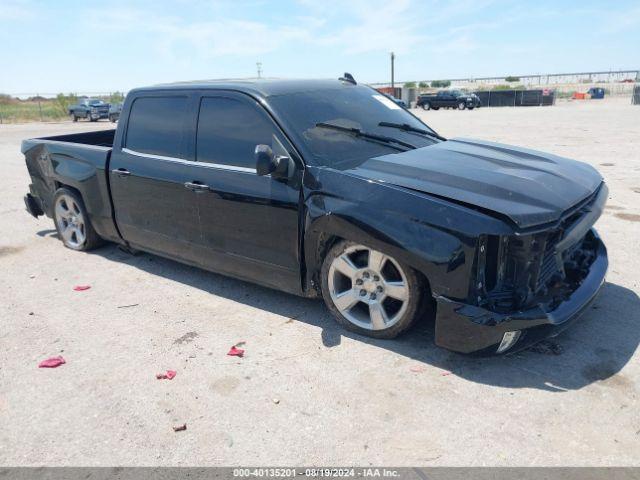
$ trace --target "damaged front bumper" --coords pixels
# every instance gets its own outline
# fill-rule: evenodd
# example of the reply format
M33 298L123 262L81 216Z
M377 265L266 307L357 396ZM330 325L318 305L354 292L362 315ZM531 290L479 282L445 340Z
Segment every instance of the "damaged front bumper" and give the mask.
M481 307L463 303L441 296L435 297L437 308L435 342L438 346L462 353L496 353L505 333L521 331L519 338L507 351L519 350L543 339L557 335L572 324L592 303L604 282L608 265L608 260L606 248L594 229L590 231L596 240L596 256L587 273L577 288L551 309L548 304L539 304L534 307L509 313L497 313Z

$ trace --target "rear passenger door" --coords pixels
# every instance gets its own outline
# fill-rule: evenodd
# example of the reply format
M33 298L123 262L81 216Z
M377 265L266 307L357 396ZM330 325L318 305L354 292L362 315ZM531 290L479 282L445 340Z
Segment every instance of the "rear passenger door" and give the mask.
M195 162L188 165L188 181L206 186L204 190L191 196L199 212L203 244L208 253L203 261L210 263L210 268L268 285L291 291L300 291L300 275L298 255L298 211L300 190L301 164L291 168L290 178L276 180L269 176L256 175L254 152L257 144L271 145L275 152L289 155L294 163L295 152L267 112L253 98L230 91L203 95L199 102L195 141Z
M169 92L137 97L133 100L128 118L122 119L125 135L121 145L115 145L110 163L110 183L117 225L123 237L134 247L189 261L195 261L198 257L197 249L200 237L197 213L192 204L192 192L184 187L187 180L185 165L187 161L187 131L191 126L192 107L191 103L193 96L185 93L175 93Z

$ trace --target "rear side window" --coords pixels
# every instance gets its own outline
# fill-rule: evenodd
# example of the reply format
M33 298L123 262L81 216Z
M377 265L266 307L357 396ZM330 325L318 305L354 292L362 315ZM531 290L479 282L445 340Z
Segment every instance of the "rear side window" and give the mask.
M271 145L273 136L276 132L276 128L265 112L261 111L258 105L254 105L230 98L216 97L205 97L201 101L197 132L197 144L196 153L198 161L233 166L249 168L255 168L254 154L256 145L261 144Z
M187 109L187 97L181 96L167 96L165 97L141 97L136 99L133 104L130 113L126 138L126 147L137 152L173 157L180 157Z

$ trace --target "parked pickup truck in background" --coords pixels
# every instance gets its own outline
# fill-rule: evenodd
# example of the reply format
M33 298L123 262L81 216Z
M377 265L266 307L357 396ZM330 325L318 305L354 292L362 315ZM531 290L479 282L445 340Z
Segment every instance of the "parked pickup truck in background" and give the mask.
M68 109L69 114L75 123L79 119L86 119L93 122L103 118L108 118L109 114L110 105L99 99L85 99L78 104L70 106Z
M421 107L426 110L432 109L437 110L440 108L456 108L462 110L467 109L472 110L481 106L480 100L478 96L472 93L468 93L458 90L446 90L437 92L437 94L419 94L416 106Z
M119 102L121 103L117 103L110 106L108 114L108 118L110 122L114 123L119 120L120 114L122 110L123 104L123 103Z
M117 129L26 140L21 144L31 181L25 203L31 215L52 217L62 243L72 250L89 250L108 240L131 250L142 250L303 296L322 297L337 321L352 331L378 338L391 338L409 329L419 318L435 318L435 344L455 351L501 353L524 347L564 329L584 311L602 286L608 263L605 247L593 227L603 209L609 191L597 171L587 164L532 150L461 137L447 140L385 96L345 75L342 80L304 81L268 80L183 83L136 89L128 93Z

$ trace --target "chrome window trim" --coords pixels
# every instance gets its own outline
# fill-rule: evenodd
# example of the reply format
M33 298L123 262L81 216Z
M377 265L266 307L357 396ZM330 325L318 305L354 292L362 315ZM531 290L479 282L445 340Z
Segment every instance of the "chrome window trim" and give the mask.
M178 158L145 153L138 152L124 147L121 152L140 157L153 159L163 161L178 163L186 165L197 166L222 170L232 171L242 173L257 174L256 168L242 167L205 162L190 161Z

